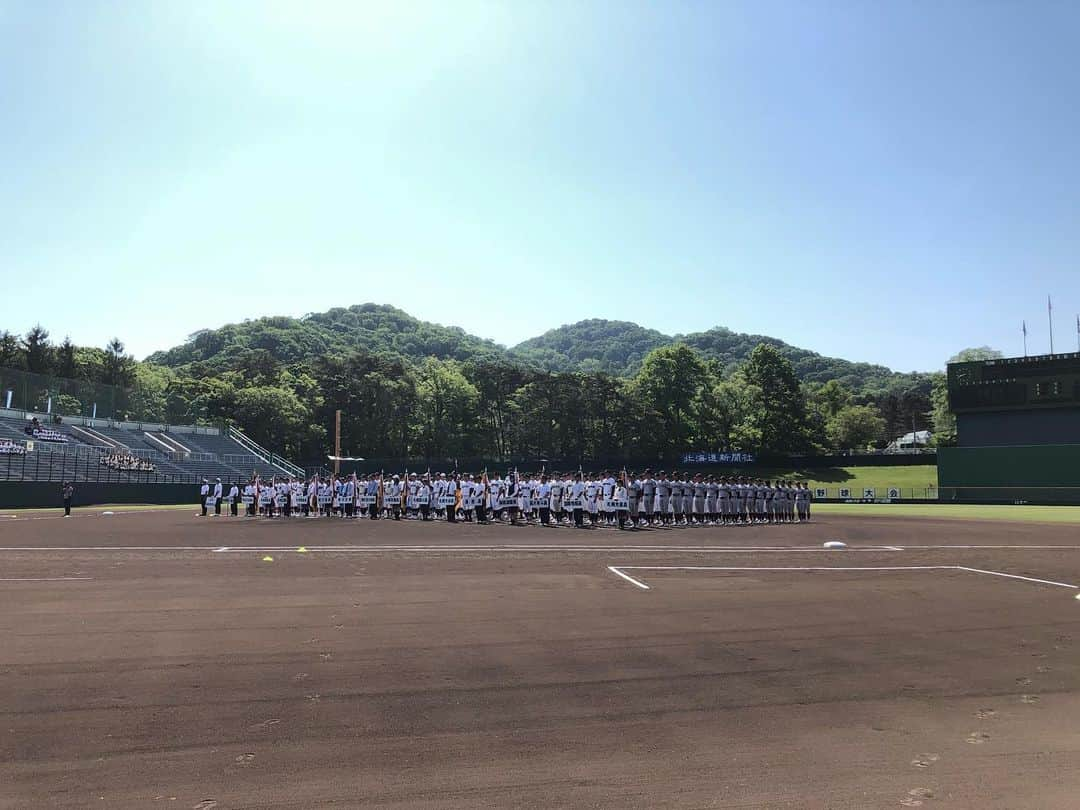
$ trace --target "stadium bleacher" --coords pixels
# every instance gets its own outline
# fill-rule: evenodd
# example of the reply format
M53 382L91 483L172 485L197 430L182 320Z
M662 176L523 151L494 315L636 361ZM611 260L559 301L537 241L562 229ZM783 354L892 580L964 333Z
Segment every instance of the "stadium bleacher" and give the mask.
M67 441L61 442L35 440L24 432L29 419L4 416L0 418L0 440L9 439L23 448L32 443L26 454L0 454L0 480L190 482L221 477L224 482L248 480L254 472L265 478L286 474L286 467L273 465L228 435L210 431L215 429L201 428L199 434L183 428L173 435L160 425L144 431L141 426L122 425L101 420L79 426L62 424L49 425L47 429L57 431ZM119 470L101 463L103 453L128 452L154 463L155 470ZM172 444L171 439L189 452L167 452L161 442ZM151 440L150 435L160 437L159 441ZM96 433L107 441L96 439Z

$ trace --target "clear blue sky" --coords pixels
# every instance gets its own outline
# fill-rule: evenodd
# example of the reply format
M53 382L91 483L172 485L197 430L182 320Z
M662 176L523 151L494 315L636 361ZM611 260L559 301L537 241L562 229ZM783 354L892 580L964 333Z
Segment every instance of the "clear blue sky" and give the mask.
M1080 306L1080 4L1073 2L650 2L367 2L0 0L0 328L23 330L39 319L57 336L99 346L116 333L137 356L176 344L197 329L268 314L299 314L373 300L509 344L588 316L627 319L671 333L719 326L772 335L820 352L909 370L937 368L960 347L986 344L1019 354L1021 318L1027 318L1032 350L1046 348L1046 293L1054 294L1058 350L1076 348L1075 316Z

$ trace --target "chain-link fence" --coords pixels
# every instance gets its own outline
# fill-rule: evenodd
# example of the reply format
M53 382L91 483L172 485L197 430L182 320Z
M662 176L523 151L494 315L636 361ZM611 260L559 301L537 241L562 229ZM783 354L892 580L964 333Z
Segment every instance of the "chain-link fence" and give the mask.
M149 417L138 412L141 399L135 390L85 381L38 374L9 368L0 368L0 405L11 409L64 416L84 416L98 418L114 418L124 420L141 420Z

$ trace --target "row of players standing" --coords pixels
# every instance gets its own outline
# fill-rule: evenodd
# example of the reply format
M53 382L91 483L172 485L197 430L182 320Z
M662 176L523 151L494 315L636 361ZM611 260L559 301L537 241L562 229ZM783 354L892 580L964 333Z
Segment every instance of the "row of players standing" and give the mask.
M641 474L573 474L545 473L519 475L515 469L502 478L458 473L353 476L302 481L286 478L265 482L255 479L245 487L241 499L250 515L339 515L345 517L365 516L375 518L488 522L492 519L514 523L520 520L543 524L610 525L622 528L670 525L698 526L804 522L810 519L811 493L806 483L720 476L645 471Z

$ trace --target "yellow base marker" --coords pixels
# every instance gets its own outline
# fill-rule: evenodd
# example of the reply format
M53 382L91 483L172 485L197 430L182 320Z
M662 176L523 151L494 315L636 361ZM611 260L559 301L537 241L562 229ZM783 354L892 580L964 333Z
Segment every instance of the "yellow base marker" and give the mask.
M267 555L262 558L263 563L264 562L273 562L275 559L271 556Z
M304 553L308 553L306 548L302 546L297 549L297 553L304 554Z

